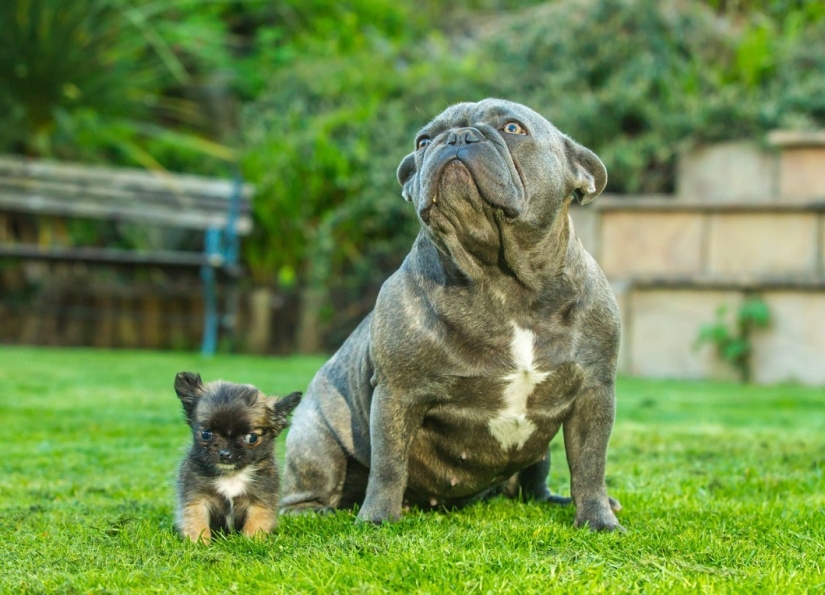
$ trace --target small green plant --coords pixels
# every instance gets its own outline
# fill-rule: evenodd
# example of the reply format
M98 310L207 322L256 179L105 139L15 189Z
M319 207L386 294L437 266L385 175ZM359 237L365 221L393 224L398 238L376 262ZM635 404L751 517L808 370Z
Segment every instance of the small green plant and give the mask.
M702 326L699 331L699 335L695 344L695 349L705 343L711 343L715 346L718 356L722 359L729 362L736 370L742 383L749 383L752 375L751 364L751 357L752 351L751 336L754 329L767 327L770 322L770 312L766 303L758 296L750 296L742 303L737 312L734 324L730 324L728 320L729 307L724 305L717 309L715 321Z

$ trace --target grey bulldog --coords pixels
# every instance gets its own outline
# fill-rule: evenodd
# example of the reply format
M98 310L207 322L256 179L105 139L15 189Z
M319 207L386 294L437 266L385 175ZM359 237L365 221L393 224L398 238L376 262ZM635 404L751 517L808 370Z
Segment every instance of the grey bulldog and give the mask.
M284 513L361 506L357 519L379 523L398 519L404 506L455 508L504 490L510 480L525 499L565 502L548 491L549 442L563 428L577 525L596 530L621 529L613 510L620 505L608 497L605 482L606 453L615 413L615 376L620 334L619 310L605 276L575 235L568 211L574 196L586 204L603 190L608 175L597 155L570 139L537 113L522 105L498 99L452 105L419 132L413 153L404 158L397 171L404 198L414 204L422 228L402 266L383 284L374 309L314 378L296 410L286 444L285 494L280 504Z

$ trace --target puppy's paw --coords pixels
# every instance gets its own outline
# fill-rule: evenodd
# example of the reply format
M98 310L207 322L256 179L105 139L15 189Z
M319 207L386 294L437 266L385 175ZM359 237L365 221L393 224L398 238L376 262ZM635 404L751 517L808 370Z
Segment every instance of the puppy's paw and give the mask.
M271 531L261 528L257 529L253 529L244 527L242 531L243 535L247 538L257 541L264 541Z
M179 531L183 537L188 539L193 542L207 544L211 542L212 536L210 528L210 520L208 504L203 501L197 500L188 504L180 509L177 525Z
M274 511L265 507L252 505L247 512L247 517L241 532L247 537L258 539L264 539L268 533L272 531L277 525L277 517Z
M211 542L212 536L209 527L201 529L195 528L189 528L183 532L183 536L194 543L199 543L207 545Z

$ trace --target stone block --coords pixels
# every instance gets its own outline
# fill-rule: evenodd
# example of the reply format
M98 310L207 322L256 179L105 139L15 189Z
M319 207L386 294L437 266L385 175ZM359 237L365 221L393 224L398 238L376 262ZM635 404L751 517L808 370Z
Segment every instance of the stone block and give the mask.
M638 275L691 275L700 273L702 265L702 240L703 216L699 213L682 212L602 211L601 236L597 260L609 279L620 279Z
M803 203L815 200L825 200L825 147L787 147L782 149L780 158L779 197L782 202L797 203Z
M817 221L818 225L818 233L820 241L818 256L818 262L819 268L818 272L820 276L825 276L825 214L820 214Z
M715 276L728 275L738 276L751 275L766 275L773 276L807 274L814 274L817 266L817 215L812 212L799 213L717 213L712 216L709 227L708 272Z
M702 146L680 155L677 162L676 194L678 199L714 202L742 200L748 202L768 202L776 200L778 159L776 153L762 150L757 143L744 141L734 141Z
M733 312L741 302L741 293L734 291L657 289L653 290L634 290L629 297L628 315L624 332L629 361L628 369L631 374L649 377L689 379L711 378L729 380L736 380L736 374L732 367L718 358L712 345L704 343L698 350L694 347L701 327L714 321L718 308L726 304Z
M597 225L599 214L595 209L589 206L580 207L582 206L571 205L569 212L576 233L585 249L592 255L596 257L598 253L598 227Z
M756 383L798 382L811 385L825 385L825 307L825 292L779 291L762 294L770 309L772 321L768 329L756 331L753 337L754 352L752 362L753 376Z

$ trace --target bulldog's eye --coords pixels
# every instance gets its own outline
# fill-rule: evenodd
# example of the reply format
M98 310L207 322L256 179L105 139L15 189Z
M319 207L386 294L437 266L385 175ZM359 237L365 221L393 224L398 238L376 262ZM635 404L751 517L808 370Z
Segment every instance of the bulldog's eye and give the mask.
M432 141L433 140L428 137L421 137L417 142L417 146L416 144L417 149L421 149L429 145Z
M512 121L505 124L503 128L503 131L511 134L526 135L527 133L526 129L519 123L514 121Z
M246 434L243 438L243 442L246 444L251 445L257 444L259 440L259 435L255 433L248 433L250 434Z
M202 430L200 434L200 438L204 441L209 441L213 438L213 434L211 430Z

